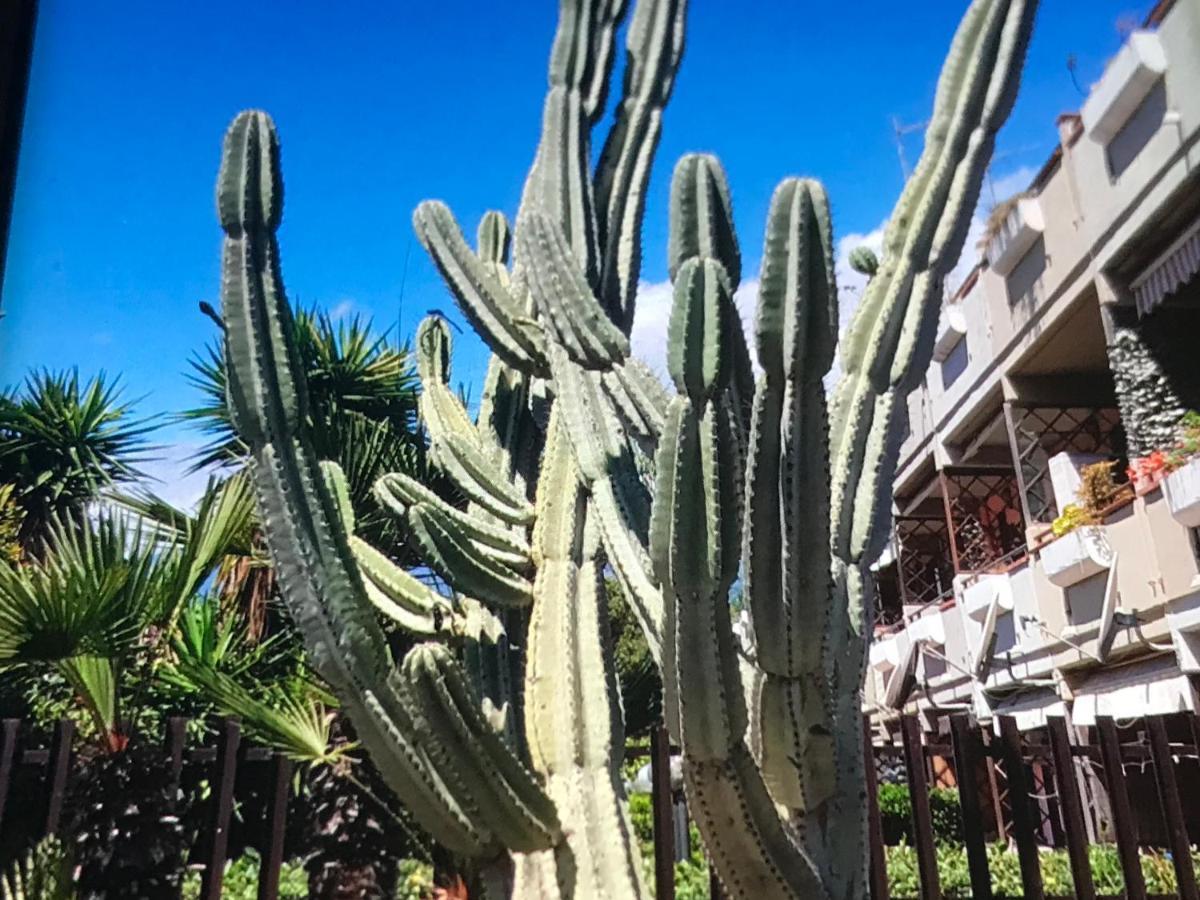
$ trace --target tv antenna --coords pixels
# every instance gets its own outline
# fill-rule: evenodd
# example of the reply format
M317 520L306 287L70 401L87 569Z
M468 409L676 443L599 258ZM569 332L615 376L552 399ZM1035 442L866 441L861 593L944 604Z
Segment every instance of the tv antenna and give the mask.
M904 139L906 135L924 130L929 122L923 121L919 123L903 124L897 116L892 116L892 123L895 142L902 174L906 183L911 174L904 149Z
M403 313L403 305L409 260L411 251L412 238L410 233L407 241L403 264L401 281L399 289L396 332L396 339L398 345L403 341L402 317Z

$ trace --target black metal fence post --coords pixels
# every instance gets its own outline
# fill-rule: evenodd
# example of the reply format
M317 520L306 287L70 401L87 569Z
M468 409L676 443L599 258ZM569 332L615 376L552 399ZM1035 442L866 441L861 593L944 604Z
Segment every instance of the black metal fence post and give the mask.
M651 732L651 747L650 752L655 868L656 897L665 900L674 900L674 861L675 857L674 806L671 786L669 738L665 727L659 724Z
M202 877L201 900L221 900L224 870L228 846L229 826L232 814L240 738L240 725L237 719L229 718L222 721L217 744L216 773L212 781L212 807L209 821L210 841L205 858L205 869Z
M1059 794L1060 806L1065 821L1066 841L1074 884L1076 900L1095 900L1096 896L1088 853L1088 839L1082 800L1080 796L1073 755L1066 720L1058 716L1050 716L1048 722L1051 751Z
M1127 900L1147 900L1147 890L1140 864L1137 822L1131 807L1123 766L1122 752L1116 726L1111 717L1098 716L1096 720L1101 755L1117 839L1117 846L1125 883Z
M991 900L992 894L981 808L979 800L978 768L983 757L981 743L977 730L966 714L957 714L950 717L951 734L968 865L973 900Z
M919 722L915 716L902 716L901 721L901 732L911 800L912 818L920 879L920 895L923 900L942 900L934 840L923 747Z
M1031 794L1031 781L1023 753L1021 734L1014 717L1009 716L998 716L1005 775L1008 784L1014 836L1017 846L1025 900L1041 900L1044 896L1037 839L1038 817Z

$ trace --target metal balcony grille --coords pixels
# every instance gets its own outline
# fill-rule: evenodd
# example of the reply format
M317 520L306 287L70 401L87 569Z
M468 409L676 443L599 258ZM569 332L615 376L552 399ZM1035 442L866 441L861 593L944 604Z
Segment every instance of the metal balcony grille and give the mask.
M1118 410L1114 407L1098 407L1026 406L1016 402L1007 402L1005 412L1013 454L1018 464L1018 475L1025 516L1031 523L1050 523L1060 513L1049 477L1049 458L1063 451L1102 455L1117 459L1125 457L1125 443Z
M896 517L895 530L902 601L906 605L925 605L951 595L954 571L948 526L944 517L909 517Z
M941 474L947 517L950 524L952 557L955 571L959 573L985 572L1023 556L1025 549L1024 521L1021 510L1019 485L1015 472L1011 469L995 467L947 467Z

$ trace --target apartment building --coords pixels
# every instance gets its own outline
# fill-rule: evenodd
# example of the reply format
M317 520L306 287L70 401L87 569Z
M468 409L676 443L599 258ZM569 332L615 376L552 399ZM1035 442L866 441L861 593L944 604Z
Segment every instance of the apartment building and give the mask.
M982 722L1013 714L1023 731L1044 728L1047 715L1065 715L1079 728L1109 714L1134 727L1139 716L1200 711L1200 458L1162 477L1154 453L1176 442L1181 414L1200 409L1200 1L1163 0L1111 61L1077 113L1059 117L1058 146L1025 192L996 208L976 270L943 306L932 366L909 402L909 424L894 485L894 534L890 551L877 563L878 623L870 654L865 705L883 739L901 712L918 713L929 731L938 731L949 712L970 711ZM1131 461L1144 473L1074 528L1067 506L1080 504L1079 486L1089 465L1110 460L1120 482Z

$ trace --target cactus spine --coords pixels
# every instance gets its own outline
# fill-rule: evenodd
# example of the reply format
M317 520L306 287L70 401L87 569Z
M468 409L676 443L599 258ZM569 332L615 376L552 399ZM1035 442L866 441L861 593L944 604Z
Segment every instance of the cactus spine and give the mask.
M604 566L618 577L664 673L666 723L684 755L685 783L710 856L731 897L866 896L860 696L871 603L866 570L883 536L904 397L928 362L943 277L960 252L996 132L1011 109L1037 0L973 0L955 38L942 76L923 157L889 223L883 251L842 348L844 376L828 408L823 384L838 344L830 205L819 182L792 178L777 188L768 218L754 331L757 379L733 301L742 270L727 181L715 157L688 155L677 166L671 188L669 266L675 294L667 342L671 392L629 353L645 188L682 49L686 0L638 0L628 31L623 93L594 172L588 172L591 136L603 112L624 0L561 0L540 140L512 235L500 213L485 215L472 250L447 206L428 200L414 212L414 228L465 315L493 351L476 422L449 388L450 332L438 316L423 321L416 337L424 416L435 460L468 502L458 509L402 475L385 475L374 488L382 504L406 520L413 544L454 592L437 595L357 537L339 471L318 461L304 432L305 411L274 235L283 209L277 139L264 113L242 113L228 133L217 194L225 241L223 287L231 407L252 455L255 483L280 581L317 666L341 697L381 770L431 835L475 866L487 896L639 899L646 894L621 788L622 717L608 638ZM752 660L736 646L726 603L742 572L757 639ZM424 639L396 666L376 620L380 613Z

